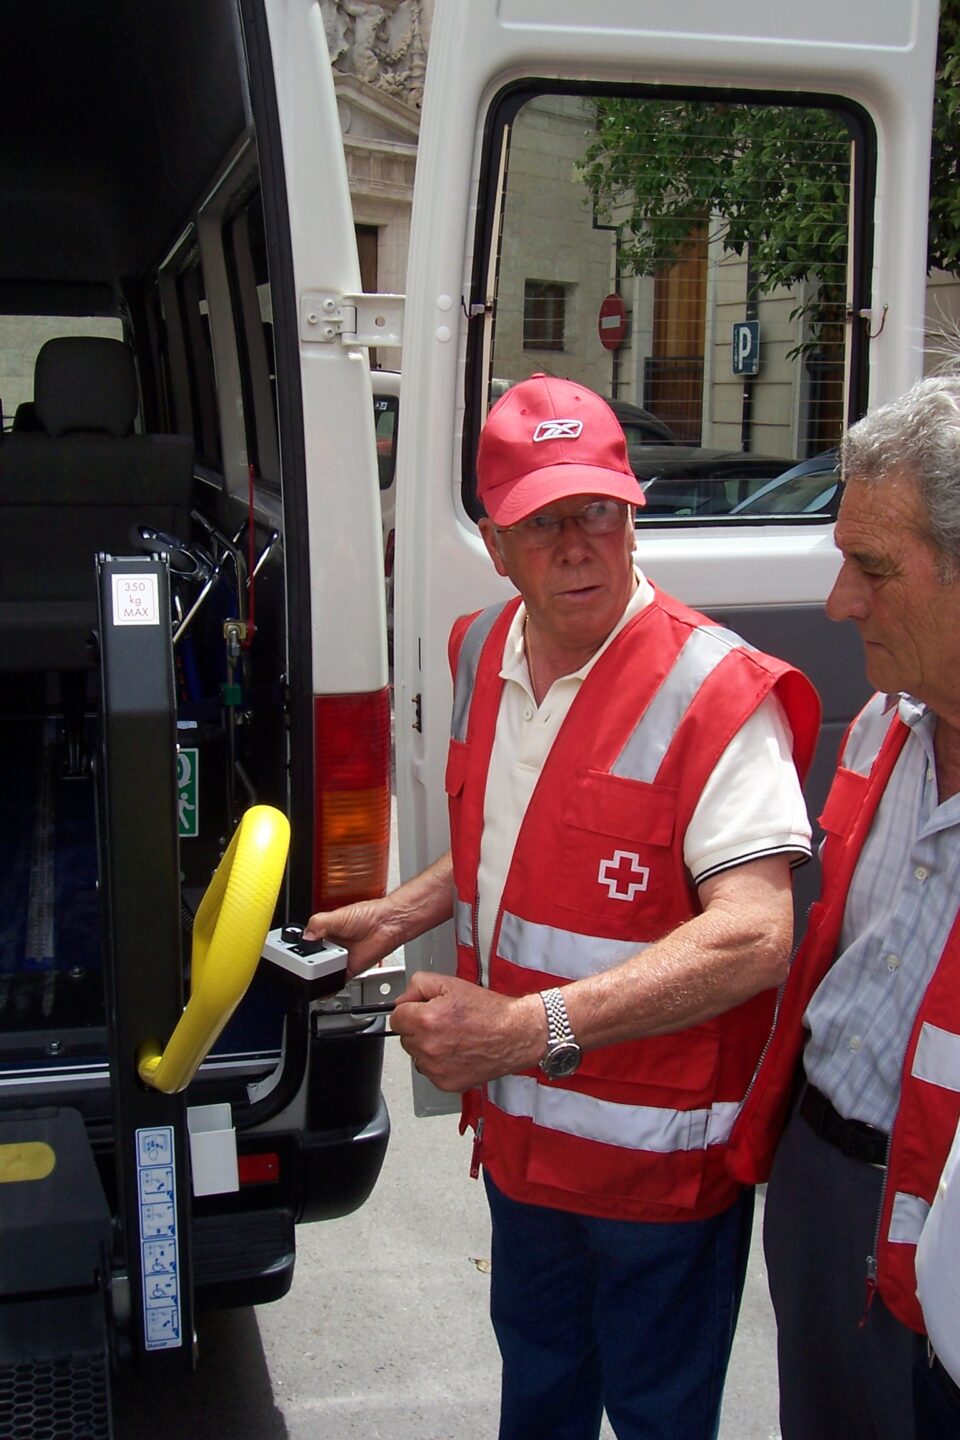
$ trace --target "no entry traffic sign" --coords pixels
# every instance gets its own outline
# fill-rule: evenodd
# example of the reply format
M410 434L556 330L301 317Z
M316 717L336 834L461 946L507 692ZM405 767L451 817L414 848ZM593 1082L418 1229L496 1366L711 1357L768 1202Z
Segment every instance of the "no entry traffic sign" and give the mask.
M619 295L611 293L604 298L600 306L598 320L598 333L601 344L608 350L615 350L622 344L626 336L627 324L625 305Z

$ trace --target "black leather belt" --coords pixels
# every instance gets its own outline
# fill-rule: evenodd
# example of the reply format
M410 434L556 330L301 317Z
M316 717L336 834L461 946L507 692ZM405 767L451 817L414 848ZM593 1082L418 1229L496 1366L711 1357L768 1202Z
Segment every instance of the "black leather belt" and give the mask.
M800 1113L816 1134L849 1157L874 1165L886 1165L888 1137L884 1132L862 1121L845 1119L835 1110L830 1101L808 1082L805 1086L799 1105Z

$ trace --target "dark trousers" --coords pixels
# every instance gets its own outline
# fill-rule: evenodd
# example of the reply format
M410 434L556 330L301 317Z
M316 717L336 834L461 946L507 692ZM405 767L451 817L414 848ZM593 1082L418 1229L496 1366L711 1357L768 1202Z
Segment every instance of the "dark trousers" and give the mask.
M503 1362L500 1440L597 1440L604 1408L619 1440L715 1440L723 1387L745 1277L753 1209L753 1191L745 1192L731 1209L707 1221L655 1224L597 1219L510 1201L485 1176L492 1217L491 1315Z
M914 1372L915 1440L960 1440L960 1390L938 1361L924 1353L918 1360Z
M768 1187L764 1218L764 1243L770 1290L778 1326L778 1359L782 1440L914 1440L913 1370L926 1342L892 1316L877 1293L867 1306L867 1257L875 1253L884 1171L846 1156L815 1134L796 1112L781 1141Z

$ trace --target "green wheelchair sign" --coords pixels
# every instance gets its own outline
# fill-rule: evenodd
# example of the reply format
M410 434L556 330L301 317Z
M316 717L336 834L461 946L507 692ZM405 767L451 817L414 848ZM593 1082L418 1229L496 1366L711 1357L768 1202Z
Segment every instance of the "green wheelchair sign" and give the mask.
M179 838L195 838L198 834L199 809L198 804L198 766L199 752L197 748L180 747L177 756L177 788L178 832Z

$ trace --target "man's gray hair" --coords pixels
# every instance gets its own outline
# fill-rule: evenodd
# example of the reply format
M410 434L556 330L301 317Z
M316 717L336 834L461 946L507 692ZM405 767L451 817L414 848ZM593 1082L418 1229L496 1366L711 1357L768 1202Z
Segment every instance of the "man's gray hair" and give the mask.
M916 479L928 515L930 536L948 561L944 578L953 578L960 567L960 373L947 373L926 377L897 399L874 410L851 427L840 444L841 475L870 483L880 481L902 467Z

